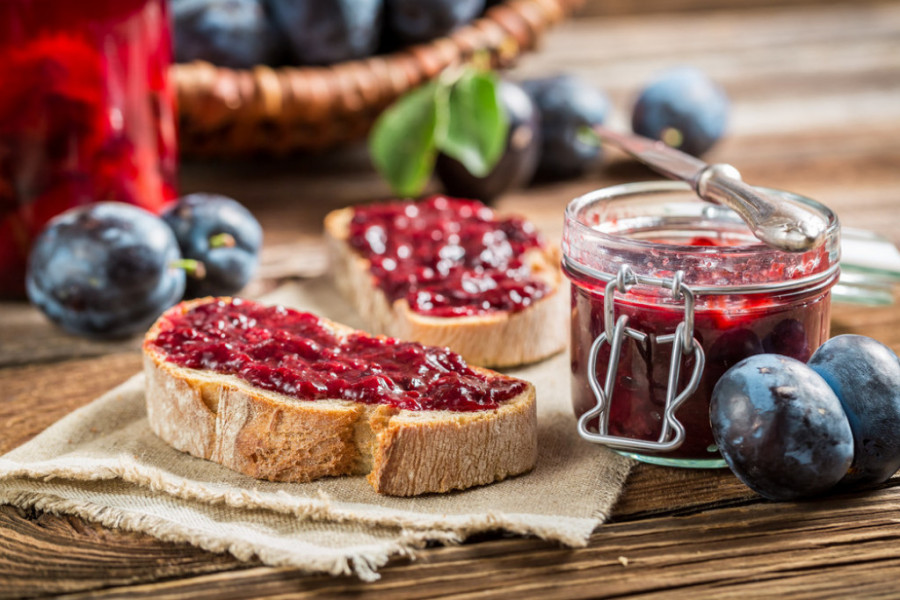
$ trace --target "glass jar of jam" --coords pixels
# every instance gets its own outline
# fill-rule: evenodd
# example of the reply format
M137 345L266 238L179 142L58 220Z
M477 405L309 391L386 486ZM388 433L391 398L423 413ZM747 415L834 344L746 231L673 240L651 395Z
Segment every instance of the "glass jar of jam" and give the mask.
M571 281L571 360L573 404L582 437L599 442L645 462L684 467L724 467L713 439L709 422L709 402L714 385L726 370L747 356L767 351L805 360L829 336L830 290L838 278L839 224L834 212L812 200L780 190L769 190L783 201L806 206L827 223L826 242L812 250L793 254L760 243L732 210L702 201L685 183L670 181L627 184L599 190L573 200L566 209L563 243L563 267Z
M0 0L0 177L0 297L24 296L24 267L32 241L52 217L72 207L100 201L123 201L157 212L175 196L176 146L174 93L167 74L171 59L171 38L166 0L92 0L84 3L67 0Z

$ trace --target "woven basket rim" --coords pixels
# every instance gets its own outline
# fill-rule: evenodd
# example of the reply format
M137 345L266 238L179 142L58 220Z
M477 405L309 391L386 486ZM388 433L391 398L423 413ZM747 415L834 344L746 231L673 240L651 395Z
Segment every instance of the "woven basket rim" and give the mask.
M507 0L489 7L482 16L441 38L403 48L393 52L325 66L278 66L258 65L248 69L231 69L200 61L173 64L171 73L177 95L180 145L183 153L189 155L243 155L252 153L283 154L298 150L313 150L330 148L363 138L381 111L402 95L436 76L449 66L466 61L476 53L487 53L493 68L507 68L520 56L536 46L546 30L583 4L584 0Z

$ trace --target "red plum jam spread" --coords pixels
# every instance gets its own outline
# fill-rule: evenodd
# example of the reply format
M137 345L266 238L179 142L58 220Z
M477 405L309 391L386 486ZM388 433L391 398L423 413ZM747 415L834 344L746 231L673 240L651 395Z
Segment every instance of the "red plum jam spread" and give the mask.
M469 411L490 410L523 392L527 384L515 379L483 374L471 369L460 356L446 349L357 332L339 336L316 315L276 306L267 306L241 299L220 299L197 305L185 312L171 314L150 344L164 355L168 361L187 368L207 370L237 377L259 388L284 394L302 400L341 399L370 404L386 404L399 409Z
M363 257L370 261L370 270L380 288L391 302L405 298L414 313L439 317L452 317L478 315L499 311L514 312L523 310L548 293L548 285L532 276L522 257L527 250L541 247L541 239L531 223L516 217L498 218L490 208L477 201L435 196L420 202L402 201L356 207L350 224L349 243Z

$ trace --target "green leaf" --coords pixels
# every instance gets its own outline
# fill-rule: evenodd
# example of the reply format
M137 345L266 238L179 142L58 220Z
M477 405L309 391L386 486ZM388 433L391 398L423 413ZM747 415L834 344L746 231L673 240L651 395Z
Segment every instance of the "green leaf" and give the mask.
M504 153L509 122L499 96L498 81L494 73L466 69L451 88L448 101L449 109L446 136L438 140L437 149L462 163L469 172L478 177L484 177L492 170Z
M426 186L433 170L437 152L437 142L444 137L446 129L446 108L448 89L441 81L433 81L403 96L383 113L376 122L369 140L370 150L375 166L397 195L403 197L417 197Z

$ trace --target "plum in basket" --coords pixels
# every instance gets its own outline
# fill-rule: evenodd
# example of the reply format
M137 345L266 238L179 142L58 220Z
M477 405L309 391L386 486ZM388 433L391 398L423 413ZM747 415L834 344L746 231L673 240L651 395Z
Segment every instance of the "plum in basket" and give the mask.
M383 0L266 0L276 23L287 37L290 48L299 64L326 65L366 57L374 53L380 40L383 8Z
M274 62L283 49L284 40L267 14L260 0L172 0L171 7L176 61L185 62L204 60L220 66L241 69Z
M446 35L458 27L471 21L484 10L486 0L385 0L386 8L386 15L390 31L404 43L420 43Z

